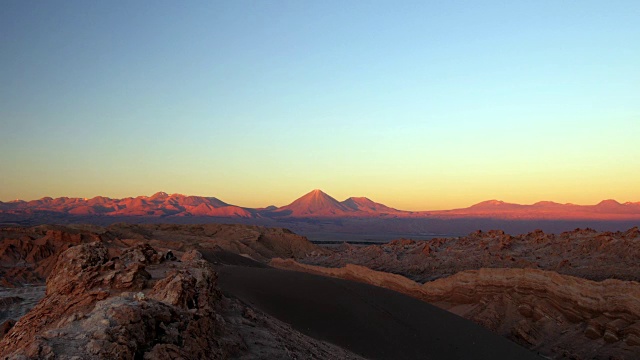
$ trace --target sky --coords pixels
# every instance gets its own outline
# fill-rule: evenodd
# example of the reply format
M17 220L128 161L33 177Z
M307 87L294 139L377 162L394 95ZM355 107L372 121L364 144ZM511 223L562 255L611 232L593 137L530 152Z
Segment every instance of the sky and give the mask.
M42 1L2 0L0 8L0 200L35 199L47 196L91 197L101 195L119 198L164 192L217 197L229 203L251 207L286 204L316 187L339 199L361 195L404 210L431 210L464 207L490 198L527 204L542 200L588 204L611 198L622 202L640 199L640 1L313 1Z

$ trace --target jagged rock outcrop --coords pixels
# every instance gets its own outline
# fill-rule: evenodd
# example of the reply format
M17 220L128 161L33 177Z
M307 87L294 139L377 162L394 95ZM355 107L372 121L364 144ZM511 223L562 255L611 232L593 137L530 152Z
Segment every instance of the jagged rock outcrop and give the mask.
M399 275L375 271L362 266L349 264L341 268L326 268L298 263L291 259L274 259L269 264L279 268L306 272L364 282L398 291L436 305L476 322L531 349L552 357L566 356L578 359L606 359L611 358L632 359L640 357L640 285L636 282L609 280L597 282L535 269L484 269L460 272L452 276L421 284Z
M0 324L4 324L0 333L0 338L12 327L16 320L23 316L38 303L45 293L45 286L25 286L18 288L4 288L0 287Z
M637 227L623 232L599 232L589 229L578 229L557 235L539 231L513 236L499 230L477 231L466 236L454 238L439 238L427 241L397 240L382 245L338 247L330 254L317 254L299 260L304 263L328 267L340 267L350 264L362 265L375 270L399 274L421 283L452 275L458 272L483 268L524 268L550 270L563 274L594 280L614 279L640 281L640 232Z
M32 228L1 228L0 233L0 286L11 287L24 283L34 284L43 282L54 266L58 254L71 247L83 243L101 240L99 235L94 233L53 226L40 226Z
M241 225L143 225L117 224L105 228L48 226L0 229L0 286L19 286L23 283L41 283L48 275L46 296L33 310L14 325L9 319L17 319L44 294L43 290L20 294L14 291L33 291L26 287L0 292L0 324L5 335L0 344L0 353L26 357L73 356L62 344L78 344L72 348L89 357L113 357L118 352L140 357L184 357L184 351L221 357L251 354L264 358L281 357L283 347L306 355L315 352L319 357L329 358L343 350L303 336L264 314L220 296L215 289L216 275L203 258L213 261L210 253L223 249L264 263L274 257L296 258L302 263L336 267L351 263L365 265L377 271L354 265L333 269L317 268L318 273L366 282L412 295L461 315L537 351L554 357L595 358L633 358L639 356L640 332L637 283L612 280L593 282L565 275L577 276L593 280L614 279L639 280L640 232L637 228L615 233L581 229L556 235L536 231L515 237L499 230L475 232L465 237L418 241L403 239L377 246L356 246L345 244L330 250L313 245L304 238L287 230ZM200 337L212 332L217 340L201 340L193 346L176 332ZM247 336L264 339L259 346L245 340ZM306 271L312 271L309 265L295 264ZM246 329L261 328L257 335Z
M3 340L4 354L22 355L33 358L62 357L82 354L105 358L122 354L126 357L132 357L138 347L144 347L146 338L134 339L132 343L118 344L109 334L112 320L141 319L146 310L154 316L160 315L162 305L155 304L150 308L146 309L141 306L135 309L134 297L125 295L119 296L123 291L139 291L145 288L151 276L145 269L145 262L133 261L126 263L122 259L109 260L107 250L104 244L97 242L71 248L62 254L47 281L46 297L29 313L19 320L12 331ZM77 328L89 333L80 339L68 338L67 334L77 335ZM74 341L78 346L68 348L61 345L66 341ZM100 343L105 341L115 342L113 346ZM134 253L140 249L130 249L127 253ZM127 334L129 338L135 334Z
M120 256L121 249L133 246L153 247L160 252L156 257L174 257L193 249L205 250L222 249L238 254L244 254L258 261L265 261L273 257L304 257L310 254L328 254L327 250L312 244L305 238L286 229L261 227L257 226L209 224L203 225L146 225L116 224L105 228L90 226L85 227L41 226L29 228L20 228L16 227L0 228L0 287L14 287L23 284L42 284L51 271L59 254L70 247L83 243L102 241L107 249L109 258ZM134 257L146 257L146 261L156 262L160 259L149 259L144 249L140 248L138 252L129 252L127 256Z
M108 248L101 241L74 246L61 254L47 281L46 295L34 308L16 323L5 325L11 328L0 341L0 358L7 359L177 359L224 359L232 357L263 358L303 357L310 354L322 358L341 358L354 359L358 357L332 345L309 338L266 316L223 297L216 288L216 273L210 264L195 250L185 254L180 261L168 261L149 245L140 245L122 250L119 257L110 257ZM270 339L271 343L259 348L245 340L252 333L251 341ZM243 322L239 313L248 314Z
M266 261L274 257L289 257L300 258L312 254L329 254L327 250L311 243L304 237L296 234L286 229L246 225L220 224L186 225L162 224L115 224L105 228L107 236L127 240L129 244L135 243L135 240L141 240L156 248L169 248L175 251L188 251L192 249L208 250L220 248L236 254L245 254L258 261Z

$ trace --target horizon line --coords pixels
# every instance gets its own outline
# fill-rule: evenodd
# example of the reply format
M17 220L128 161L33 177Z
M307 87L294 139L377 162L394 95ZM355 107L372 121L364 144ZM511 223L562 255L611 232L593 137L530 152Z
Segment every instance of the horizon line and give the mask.
M157 191L149 195L143 195L119 197L113 197L102 195L97 195L90 197L58 196L60 197L45 196L38 198L29 200L23 199L17 199L5 201L0 200L3 203L27 202L43 200L47 198L54 199L59 199L63 198L72 199L79 199L86 201L99 197L107 198L111 200L116 200L133 199L142 197L146 198L150 198L158 194L164 194L169 197L177 195L187 197L214 198L225 203L230 206L234 206L246 209L255 209L266 208L272 206L281 207L289 205L293 202L305 196L315 192L320 192L332 198L335 198L326 192L318 188L314 189L299 196L290 202L279 206L272 204L256 207L251 207L228 203L216 196L198 195L190 195L179 193L170 193L163 191ZM474 203L464 207L457 207L438 210L404 210L389 206L399 211L415 213L416 212L441 211L455 210L468 208L480 204L492 202L496 202L507 205L515 205L530 206L545 202L563 205L586 206L595 206L604 202L613 201L621 205L636 204L640 202L627 201L622 202L612 198L606 198L594 204L579 204L570 202L564 203L558 202L551 200L541 200L531 203L524 203L510 202L497 199L489 199ZM367 196L350 196L341 201L336 199L340 203L352 198L365 198L377 203L378 202ZM388 206L387 204L379 203L383 205Z

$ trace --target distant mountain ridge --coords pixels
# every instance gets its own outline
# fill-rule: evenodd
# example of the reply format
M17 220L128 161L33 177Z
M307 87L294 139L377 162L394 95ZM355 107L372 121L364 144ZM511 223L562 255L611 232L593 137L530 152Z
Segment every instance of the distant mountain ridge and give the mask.
M374 218L378 217L395 218L488 218L521 220L544 219L638 220L640 220L640 202L632 202L620 203L614 200L604 200L595 205L562 204L549 201L542 201L529 205L516 204L495 200L489 200L461 209L431 211L406 211L395 209L373 201L365 197L351 197L343 201L339 201L319 189L315 189L290 203L281 207L249 208L232 205L214 197L191 196L159 192L152 195L115 199L99 196L90 199L61 197L57 198L45 197L41 199L29 201L18 200L7 202L0 202L0 213L15 213L26 214L38 212L50 212L81 216L127 216L174 217L191 216L237 218Z
M252 212L244 208L228 204L214 197L188 196L177 194L168 194L161 191L149 197L141 196L133 198L113 199L100 196L89 199L63 197L54 199L49 197L31 201L14 201L6 203L0 203L0 210L7 211L46 211L66 213L73 215L138 216L204 216L227 217L249 217L253 216Z
M595 205L578 205L569 203L563 204L550 201L542 201L527 205L508 203L496 200L485 201L466 208L450 210L435 211L430 213L443 217L491 217L503 219L580 219L603 220L621 220L640 219L640 202L627 202L623 204L611 199L601 201Z

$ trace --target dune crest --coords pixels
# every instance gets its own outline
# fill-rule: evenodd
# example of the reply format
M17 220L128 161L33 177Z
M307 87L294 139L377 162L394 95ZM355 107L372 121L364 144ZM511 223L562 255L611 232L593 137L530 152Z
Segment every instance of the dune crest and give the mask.
M399 275L372 270L363 266L349 264L340 268L328 268L298 263L292 259L272 259L269 265L282 269L306 272L362 282L395 290L433 304L471 320L513 340L533 350L552 355L562 348L566 353L581 359L611 356L628 358L630 354L640 355L640 284L636 282L613 280L597 282L535 269L483 269L460 272L452 276L421 284Z

